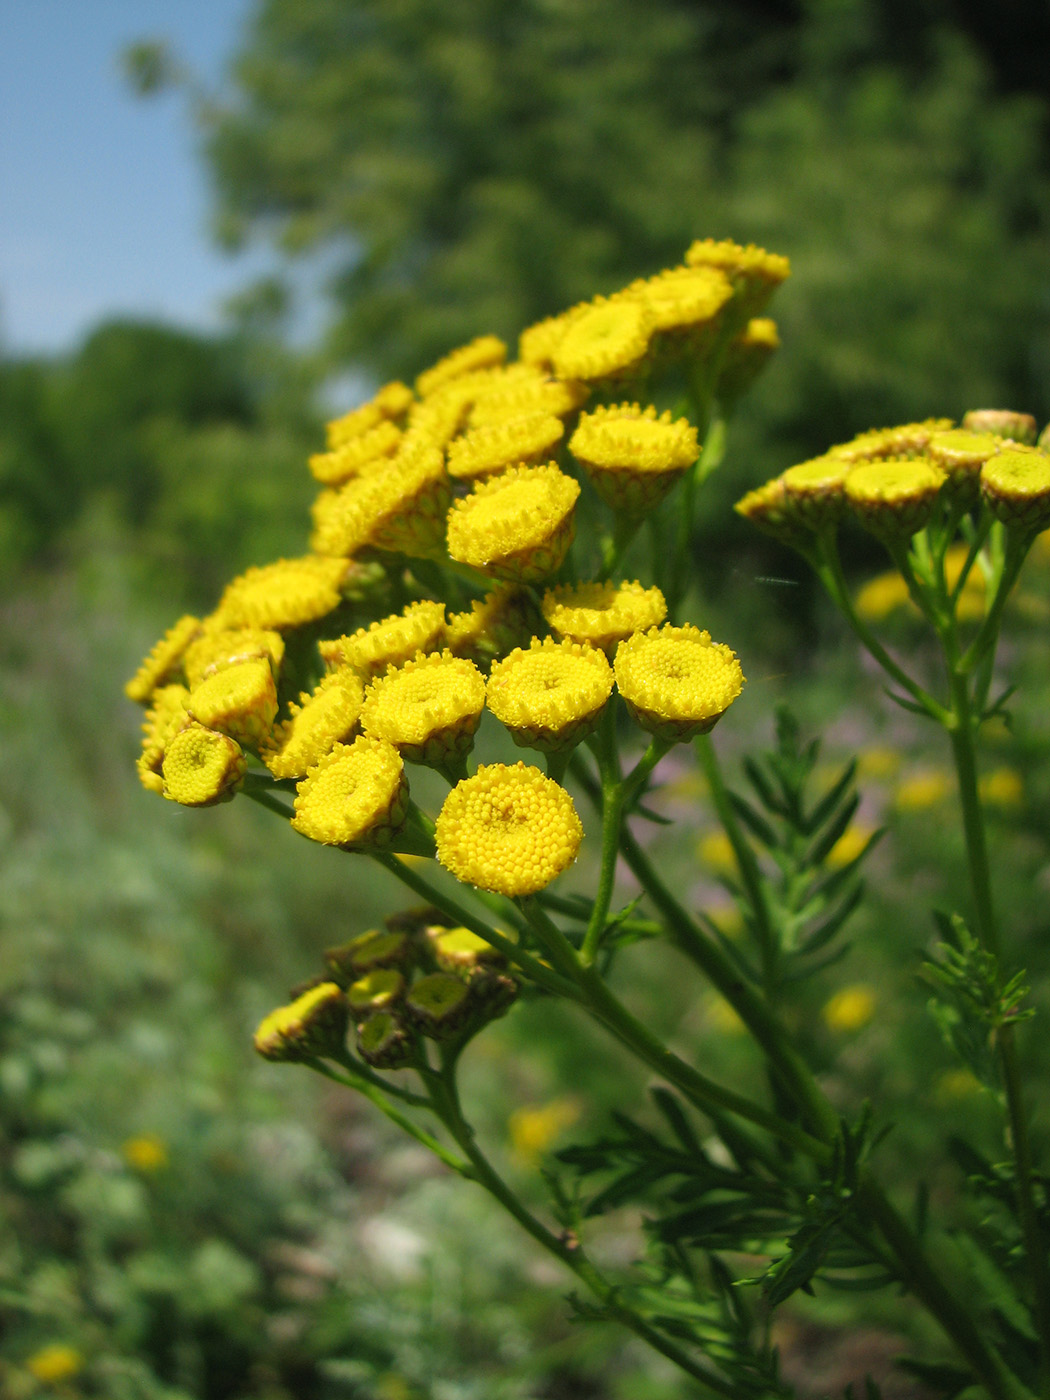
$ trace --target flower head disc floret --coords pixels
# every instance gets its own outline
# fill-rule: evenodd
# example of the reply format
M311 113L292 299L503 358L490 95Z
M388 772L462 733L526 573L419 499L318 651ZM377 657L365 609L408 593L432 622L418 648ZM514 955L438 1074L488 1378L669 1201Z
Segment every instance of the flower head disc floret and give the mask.
M137 769L140 780L147 790L160 794L164 792L164 781L161 775L163 760L169 743L179 731L191 723L186 707L190 692L185 686L173 682L154 691L142 726L143 734L142 752L137 762Z
M421 601L408 605L401 613L390 615L339 639L319 642L319 650L326 666L333 670L347 664L366 680L381 674L390 666L403 664L420 652L429 651L439 644L445 625L445 604L432 601Z
M301 694L299 704L291 704L289 718L277 727L261 754L272 775L278 779L301 778L338 742L346 740L357 726L363 700L363 687L356 673L349 667L343 667L322 680L312 694Z
M164 796L185 806L209 806L233 796L245 776L246 764L240 747L231 737L192 722L177 733L166 747L162 767Z
M650 511L663 499L699 454L698 430L685 419L673 420L669 410L658 416L655 407L643 409L637 404L620 404L582 415L568 447L586 470L599 495L614 509L635 514Z
M510 731L516 743L550 753L571 747L595 727L613 689L613 671L602 651L570 641L547 640L534 639L527 650L518 648L493 666L487 688L488 707Z
M388 672L369 686L360 717L365 733L393 744L407 760L440 765L452 757L469 752L485 705L485 680L470 660L456 657L447 651L415 658Z
M276 680L278 676L285 651L285 640L276 630L246 627L230 629L220 625L211 625L207 620L203 625L201 634L187 649L182 662L188 684L192 688L211 675L247 660L267 659Z
M250 568L226 587L215 616L225 626L281 630L302 625L328 615L340 602L340 585L346 576L347 566L344 559L308 555L294 559L282 559L261 568Z
M709 633L691 625L677 627L669 625L634 635L618 647L614 664L616 683L633 716L645 729L666 740L681 741L709 731L739 695L745 682L737 657L728 646L712 642Z
M548 413L531 413L475 427L449 445L447 453L447 465L450 476L461 479L471 479L490 475L517 464L527 464L549 455L564 434L564 426L560 418Z
M857 464L849 472L843 485L844 496L856 519L873 533L884 536L909 537L928 523L941 490L947 479L945 472L930 460L916 458L886 458Z
M543 615L551 629L561 637L611 651L620 642L637 632L646 630L663 622L667 610L664 596L658 587L644 587L639 581L616 583L610 582L591 582L559 586L545 593L542 602Z
M325 492L315 505L312 545L320 554L349 557L366 545L423 558L439 550L451 492L440 449L419 443L402 451L381 469L356 478L333 495Z
M546 887L575 860L582 838L582 826L569 793L535 768L520 762L514 766L484 765L450 792L436 821L437 858L457 879L492 892L513 896L529 895Z
M299 783L291 826L302 834L320 843L345 847L385 844L402 824L407 811L408 793L401 757L393 746L383 740L362 736L349 745L336 745Z
M553 349L553 366L559 378L598 381L628 377L638 371L646 357L655 326L652 314L646 305L640 301L599 299L570 312L565 331Z
M452 558L496 577L515 582L534 582L550 576L561 565L573 536L573 510L580 491L579 484L551 463L541 466L513 468L500 476L476 485L470 495L455 504L448 518L448 550Z
M1003 451L985 463L981 470L981 492L993 514L1009 525L1015 525L1031 531L1040 531L1050 524L1050 455L1034 448L1014 447Z
M156 644L142 663L135 675L125 686L125 693L129 699L141 704L149 704L154 691L165 684L176 681L180 674L184 654L200 630L200 619L187 615L181 618Z
M191 691L186 707L191 717L209 728L218 730L250 748L257 748L269 737L278 709L276 689L269 659L255 658L240 662L211 674Z
M478 338L446 355L432 367L419 375L416 381L416 391L422 399L431 395L456 379L475 371L501 366L505 362L507 348L505 343L494 335L485 335Z

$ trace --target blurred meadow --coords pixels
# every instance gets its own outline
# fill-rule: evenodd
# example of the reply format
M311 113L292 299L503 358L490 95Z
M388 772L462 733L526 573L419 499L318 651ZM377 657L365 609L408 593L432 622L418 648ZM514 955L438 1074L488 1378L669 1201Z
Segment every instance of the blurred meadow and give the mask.
M566 1279L485 1199L475 1199L359 1101L253 1056L252 1028L337 945L403 902L391 880L293 835L246 802L191 814L142 790L134 770L140 716L122 686L178 610L207 610L237 570L306 549L309 454L321 448L325 418L480 333L502 335L679 259L692 237L731 237L789 255L793 272L775 307L783 347L743 406L693 544L696 586L687 614L738 650L750 685L717 740L735 780L741 756L771 742L776 704L788 699L829 776L856 755L862 803L839 857L883 826L845 960L803 987L789 1012L832 1097L879 1099L895 1183L911 1188L959 1128L994 1139L990 1106L943 1046L914 967L935 936L927 911L965 882L947 750L882 696L881 685L792 555L731 513L735 498L783 468L870 426L997 406L1050 418L1050 21L1044 4L942 0L460 0L252 0L223 79L207 86L159 31L124 51L124 81L145 99L174 92L210 183L215 240L273 249L273 269L229 301L219 333L120 313L58 353L1 352L0 384L0 1396L181 1400L670 1400L688 1393L671 1369L610 1330L569 1321ZM983 779L1006 923L1021 932L1033 982L1050 969L1050 787L1045 635L1050 612L1050 551L1043 536L1026 568L1005 632L1016 693ZM487 1032L466 1066L510 1173L523 1182L568 1131L599 1132L614 1107L645 1112L646 1082L599 1037L533 1000ZM885 1366L922 1324L901 1301L843 1294L801 1299L782 1325L785 1368L804 1396L826 1394ZM684 978L673 953L641 942L630 954L631 995L660 1028L722 1081L746 1085L761 1072L729 1007ZM654 803L676 823L651 838L662 868L733 933L723 842L688 751L664 759ZM856 539L853 582L906 648L916 628L871 542ZM637 1252L641 1214L625 1210L604 1222L600 1250L617 1262ZM951 1213L963 1172L954 1164L926 1184ZM845 1317L853 1321L851 1346L828 1341ZM885 1395L922 1393L898 1377Z

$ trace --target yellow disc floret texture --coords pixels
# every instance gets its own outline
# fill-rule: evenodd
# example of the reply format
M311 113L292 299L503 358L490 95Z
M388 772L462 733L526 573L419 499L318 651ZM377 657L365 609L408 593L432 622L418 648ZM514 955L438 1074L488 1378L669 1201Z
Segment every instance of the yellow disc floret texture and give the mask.
M673 741L681 741L709 731L740 694L744 680L737 657L727 645L712 642L709 634L691 625L677 627L669 625L633 636L618 647L614 665L617 687L635 718L642 726L659 737Z
M663 622L667 610L664 596L658 587L644 587L639 581L617 583L607 582L588 582L576 585L562 585L545 593L542 602L543 615L551 629L561 637L590 644L608 651L636 632L646 630Z
M349 745L337 745L313 768L299 785L291 825L302 834L324 844L343 846L366 844L385 844L402 823L407 809L408 796L401 757L393 746L382 740L362 736Z
M183 805L194 806L212 805L232 795L243 779L247 768L240 746L230 737L192 722L172 738L165 751L162 767L164 796Z
M325 615L338 605L340 598L339 586L347 572L345 560L308 555L300 558L279 560L267 566L251 568L228 585L220 601L218 615L224 625L280 630L305 624Z
M476 665L447 651L413 659L373 682L368 689L360 719L366 733L389 742L411 761L439 764L470 749L485 703L485 682Z
M533 894L547 886L574 861L582 838L582 827L569 793L536 769L519 762L515 765L481 765L475 775L459 783L447 796L436 823L437 855L442 864L460 880L489 891L514 896Z
M592 647L548 638L542 641L535 638L527 650L518 648L492 667L487 690L488 707L511 732L517 743L551 752L576 744L597 722L612 691L613 672L603 652Z
M580 492L579 484L552 463L533 467L516 467L495 478L476 485L470 495L455 504L448 518L448 550L452 558L493 576L515 582L534 582L550 576L561 565L573 535L573 511Z

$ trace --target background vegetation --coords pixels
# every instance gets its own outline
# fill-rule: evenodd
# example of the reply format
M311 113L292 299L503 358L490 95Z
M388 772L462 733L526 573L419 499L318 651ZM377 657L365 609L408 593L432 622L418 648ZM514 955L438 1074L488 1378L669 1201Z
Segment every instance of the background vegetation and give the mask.
M747 402L695 546L702 589L695 613L745 656L749 713L724 740L740 750L768 737L773 701L788 692L834 757L862 750L867 822L890 822L844 976L862 996L850 1017L800 1004L829 1068L893 1105L902 1179L965 1117L980 1126L983 1102L950 1070L909 969L931 930L913 914L951 886L959 858L928 819L945 795L940 758L902 718L872 717L870 690L832 623L798 586L799 567L728 517L730 500L783 466L869 425L999 404L1050 417L1049 134L1045 84L1050 28L1044 6L947 3L927 1L466 0L452 9L418 0L260 0L225 87L205 95L180 73L178 57L146 42L127 57L140 89L182 81L213 180L219 237L274 240L287 256L287 281L247 289L220 340L148 324L108 323L56 360L0 360L0 724L0 1207L0 1391L130 1397L351 1397L372 1400L677 1395L676 1382L610 1335L568 1327L554 1279L528 1248L342 1099L305 1098L301 1077L250 1061L253 1022L316 964L317 953L386 907L383 887L356 888L345 862L276 834L239 805L194 818L158 806L133 777L136 722L120 684L180 606L206 608L235 569L303 548L310 483L303 465L340 384L410 375L455 344L488 330L512 338L529 321L676 260L694 235L732 236L790 254L795 272L776 305L785 348ZM492 1126L521 1170L590 1101L597 1120L632 1091L597 1047L527 1013L504 1022L476 1073L489 1088ZM1040 967L1050 788L1035 763L1050 737L1035 686L1048 591L1036 565L1016 620L1018 666L1033 679L1001 748L1000 858ZM844 1304L821 1298L782 1340L809 1394L885 1369L908 1317L869 1317L845 1358L826 1339ZM682 1042L728 1073L750 1073L725 1012L640 957L635 974ZM671 766L664 800L690 831L664 853L698 897L719 901L717 844L705 841L702 794ZM302 285L322 287L325 328L308 350L288 348ZM606 1249L630 1257L637 1220L611 1224ZM569 1064L583 1077L579 1101L558 1087ZM950 1199L958 1181L930 1183Z

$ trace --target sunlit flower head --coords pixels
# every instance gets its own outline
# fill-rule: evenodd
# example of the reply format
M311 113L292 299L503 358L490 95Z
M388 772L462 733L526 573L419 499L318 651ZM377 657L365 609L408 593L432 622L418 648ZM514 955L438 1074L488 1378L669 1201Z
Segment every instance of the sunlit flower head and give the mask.
M186 707L190 692L186 687L179 684L171 684L155 689L142 726L143 740L141 753L137 763L138 775L144 787L158 795L163 793L164 783L161 774L163 759L168 744L177 732L191 723Z
M182 679L182 663L185 652L200 630L200 619L187 615L181 618L156 644L142 663L135 675L125 686L125 693L129 699L141 704L149 704L154 691L165 684Z
M926 454L947 475L951 489L956 492L962 490L968 499L976 496L982 465L999 451L1002 441L990 432L977 433L963 429L954 429L932 435L926 449Z
M492 667L487 688L487 706L510 731L516 743L550 753L573 746L596 726L613 688L613 672L603 651L576 642L534 639L527 650L518 648Z
M269 659L254 658L227 667L208 676L190 692L187 709L191 717L209 728L218 730L250 748L257 748L269 736L277 711L277 694Z
M169 1162L169 1154L166 1142L156 1134L143 1134L125 1140L121 1145L121 1153L128 1165L141 1173L149 1174L164 1170Z
M281 634L273 629L212 627L205 623L201 635L186 649L183 664L188 685L193 688L209 676L219 671L248 660L267 659L276 680L285 651L285 642Z
M673 420L670 411L658 415L655 408L626 403L583 414L568 446L583 466L600 496L614 509L631 514L645 513L657 506L699 455L698 430L684 418Z
M579 484L552 464L513 468L497 477L477 484L468 496L454 504L448 518L448 551L452 558L492 576L514 582L535 582L551 576L561 565L572 539L574 523L573 510L580 491Z
M872 1020L878 1007L874 988L867 984L854 984L842 988L825 1003L821 1011L822 1018L829 1029L836 1032L847 1033L860 1030Z
M851 464L827 454L787 468L780 477L783 490L783 506L789 519L816 529L841 517L844 507L844 482Z
M721 270L736 288L740 314L745 320L755 316L762 310L775 290L790 274L790 263L787 257L771 253L755 245L740 245L730 240L707 239L694 241L685 254L685 263L693 268L712 267Z
M788 495L782 477L777 477L750 491L734 505L735 511L764 532L783 542L801 540L807 537L809 528L804 517L809 511L806 502L800 512L795 499ZM840 508L836 502L829 512L829 518L834 519L836 510ZM815 513L819 522L820 511Z
M302 834L320 843L345 847L386 844L402 824L407 811L408 791L400 755L390 743L363 735L348 745L338 744L316 764L298 786L291 826Z
M395 381L383 386L370 401L326 424L326 439L329 450L335 450L347 443L365 435L384 422L401 419L408 411L414 400L413 392L401 382Z
M683 741L709 731L741 692L744 681L739 662L729 646L712 642L709 634L692 625L678 627L667 625L632 636L617 648L614 665L617 686L633 716L641 726L664 740Z
M190 723L175 734L167 744L162 761L163 796L182 805L191 806L210 806L233 796L243 780L246 770L246 762L239 744L229 736L198 723Z
M290 703L288 719L275 727L272 737L262 750L261 756L274 777L279 779L302 778L337 743L347 740L357 726L363 701L362 683L352 668L344 666L324 678L311 694L301 694L299 704Z
M1035 443L1038 430L1036 420L1030 414L1007 410L973 410L965 414L962 423L963 429L979 434L990 433L1002 439L1008 439L1016 443L1029 444Z
M951 418L934 418L916 422L866 431L848 442L836 445L829 449L831 455L853 462L867 461L889 457L905 457L923 452L933 436L947 431L955 427Z
M321 554L349 557L365 546L403 553L415 557L428 557L440 551L451 492L440 449L419 444L396 455L383 470L353 479L333 497L326 494L315 510L311 546Z
M431 368L419 375L416 381L416 391L422 399L433 394L450 382L470 372L502 365L505 361L507 348L504 342L491 334L478 338L446 355Z
M484 765L450 792L438 816L436 831L438 860L459 880L492 892L515 896L530 895L546 887L575 860L582 837L582 826L569 793L536 769L520 762L514 766Z
M474 428L450 444L447 453L447 469L452 478L469 479L488 476L514 465L531 463L550 455L564 433L564 424L552 414L534 413L502 420Z
M251 568L228 584L221 598L215 617L225 626L284 630L314 621L330 613L340 602L340 586L347 574L346 560L310 554L299 558L279 560L267 566Z
M325 485L340 485L356 477L367 474L389 460L397 452L403 437L401 430L390 420L382 420L366 432L346 438L337 448L311 455L308 460L310 470L315 479Z
M400 665L414 657L417 653L430 651L440 644L444 634L445 620L444 604L425 600L408 605L401 613L388 616L359 629L351 635L318 644L322 658L329 670L349 665L366 681L381 674L390 666Z
M1014 447L1005 449L985 462L981 470L980 485L983 498L994 515L1004 523L1032 532L1040 531L1050 525L1050 455L1036 448Z
M599 298L572 311L566 328L553 350L553 366L559 378L592 382L628 378L637 374L646 358L655 325L652 314L641 301L607 300Z
M544 593L542 604L543 615L553 632L568 640L588 643L607 652L633 634L658 625L665 619L667 609L664 594L656 587L644 587L639 581L615 583L608 581L559 586Z
M858 522L877 535L901 537L911 536L927 524L947 478L943 471L927 459L909 458L885 458L853 465L844 482L843 490L846 501Z
M409 761L439 765L470 750L485 704L485 680L472 662L447 651L420 656L388 671L369 685L360 717L364 732L393 744Z
M338 1052L344 1040L348 1021L348 1007L342 990L333 982L322 982L308 989L290 1003L274 1010L260 1023L254 1034L254 1048L263 1058L275 1061L300 1061Z
M512 418L540 414L563 418L576 410L585 402L590 392L587 386L578 381L555 380L534 372L530 376L511 379L502 384L493 384L477 396L469 411L468 422L471 427L479 427L502 422Z
M733 288L722 270L711 266L699 267L679 266L631 283L615 299L639 300L649 311L655 331L663 334L692 335L715 325L723 308L733 295Z

